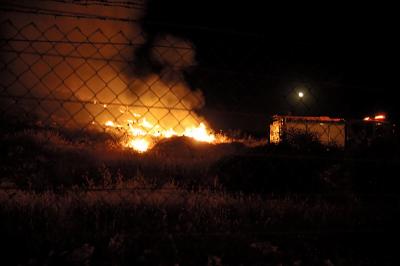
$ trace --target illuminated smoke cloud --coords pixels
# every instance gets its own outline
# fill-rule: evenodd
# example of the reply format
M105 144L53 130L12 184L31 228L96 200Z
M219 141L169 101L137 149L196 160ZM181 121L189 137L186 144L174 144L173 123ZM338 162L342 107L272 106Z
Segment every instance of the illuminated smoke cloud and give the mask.
M204 98L200 89L191 89L184 77L184 72L195 65L195 49L189 41L168 34L155 36L147 39L139 23L127 23L116 20L93 20L82 16L98 16L128 18L136 21L143 15L141 10L128 10L120 7L100 6L90 6L83 8L75 3L53 2L45 2L40 8L44 10L56 10L57 17L36 14L37 7L30 1L20 1L33 14L5 13L1 25L1 36L8 41L1 42L1 62L0 79L1 90L0 104L3 111L19 116L29 114L39 123L57 125L65 127L104 129L108 127L126 129L132 127L132 123L140 124L141 129L153 135L183 135L200 133L207 135L207 122L194 112L204 106ZM147 50L143 55L150 65L142 64L139 55L144 46ZM80 17L69 17L75 13Z

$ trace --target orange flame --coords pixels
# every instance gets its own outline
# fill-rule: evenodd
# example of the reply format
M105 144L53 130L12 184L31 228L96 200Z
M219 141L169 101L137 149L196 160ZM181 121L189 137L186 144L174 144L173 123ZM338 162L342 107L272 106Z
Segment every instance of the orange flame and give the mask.
M113 121L107 121L105 124L105 126L111 127L115 127L115 125Z
M127 146L134 149L135 150L141 153L146 152L149 148L150 144L147 140L143 139L131 139L133 140L129 141Z
M386 116L383 114L378 114L373 117L372 118L368 116L363 119L365 121L381 121L386 119Z
M375 118L377 120L384 120L386 118L385 115L376 115Z
M190 137L198 141L201 141L210 143L214 142L216 138L214 134L209 134L204 123L199 123L201 124L197 127L187 128L184 133L183 135L189 137Z
M214 133L202 122L197 126L188 127L183 130L183 133L176 132L173 128L165 129L158 125L154 125L145 118L140 115L135 113L134 115L135 119L128 119L125 127L110 120L105 122L104 124L107 128L114 129L123 129L129 137L122 144L127 147L134 149L138 152L143 153L150 149L161 139L166 138L170 138L174 136L185 136L201 142L216 143L228 142L228 138L222 135L218 135Z

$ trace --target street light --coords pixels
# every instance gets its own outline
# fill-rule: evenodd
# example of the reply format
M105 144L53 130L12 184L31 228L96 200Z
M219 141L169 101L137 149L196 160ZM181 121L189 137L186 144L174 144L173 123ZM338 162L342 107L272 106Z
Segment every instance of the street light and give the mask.
M304 94L301 90L299 93L298 91L298 96L299 98L303 98L304 96Z

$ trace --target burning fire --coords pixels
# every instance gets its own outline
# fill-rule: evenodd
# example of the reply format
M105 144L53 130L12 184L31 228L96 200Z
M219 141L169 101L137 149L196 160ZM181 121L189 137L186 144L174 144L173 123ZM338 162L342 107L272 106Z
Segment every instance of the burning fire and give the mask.
M141 153L146 152L154 146L158 140L168 138L175 136L185 136L201 142L214 143L218 143L227 142L227 137L214 133L202 122L197 126L193 126L185 128L182 133L176 132L173 128L165 129L158 125L153 124L139 114L133 113L134 119L129 119L125 126L116 123L110 120L105 122L104 124L107 128L111 128L117 130L121 130L127 134L128 138L123 143L124 146L129 147Z
M386 116L383 114L378 114L373 117L372 118L368 116L363 119L365 121L382 121L386 119Z
M143 153L141 152L146 152L149 148L150 143L147 140L143 139L132 139L128 144L127 146L132 148L137 151Z
M104 114L110 113L115 119L107 121L108 117L100 122L112 133L124 135L122 144L139 152L145 152L152 148L158 141L176 136L185 136L197 141L212 143L229 142L228 138L219 134L215 134L208 126L206 122L202 123L196 122L202 120L192 111L199 110L204 104L204 96L200 89L191 89L185 79L184 70L196 65L194 47L190 41L178 38L171 35L161 35L147 43L153 46L149 54L161 67L159 73L151 73L145 76L133 73L133 77L138 78L129 87L133 94L134 98L130 98L130 93L118 94L118 99L122 102L132 102L133 107L121 106L112 106L117 104L100 104L108 110ZM171 44L184 48L171 47ZM141 106L145 107L144 111Z

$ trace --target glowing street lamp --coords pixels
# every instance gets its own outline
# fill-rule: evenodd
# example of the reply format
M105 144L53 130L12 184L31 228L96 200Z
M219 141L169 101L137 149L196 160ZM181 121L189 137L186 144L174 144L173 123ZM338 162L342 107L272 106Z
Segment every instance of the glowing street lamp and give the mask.
M299 98L303 98L304 97L304 93L300 91L299 93L298 91L298 96Z

